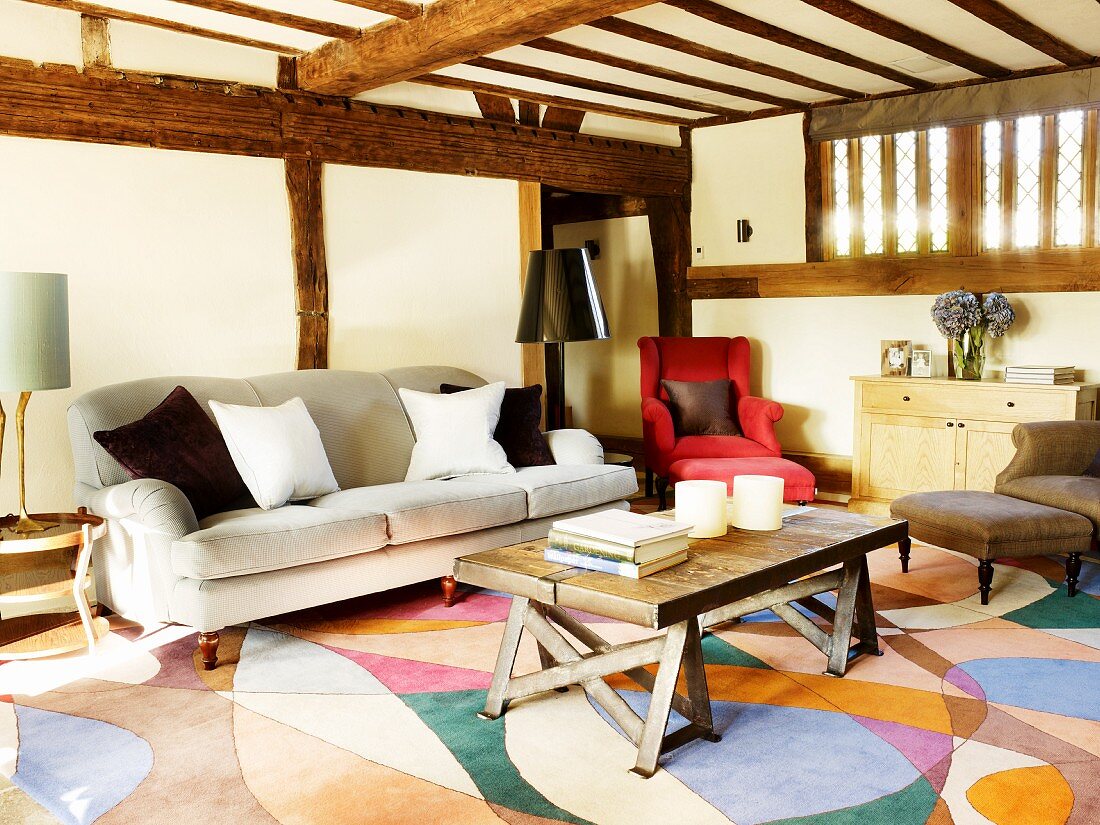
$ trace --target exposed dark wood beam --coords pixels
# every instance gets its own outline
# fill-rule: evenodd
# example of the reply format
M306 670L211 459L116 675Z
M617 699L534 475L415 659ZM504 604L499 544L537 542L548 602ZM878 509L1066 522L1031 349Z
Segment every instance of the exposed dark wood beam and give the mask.
M636 100L641 100L691 111L703 112L733 118L749 116L749 112L709 103L652 92L645 90L587 78L493 58L480 57L468 61L468 65L508 74Z
M824 213L822 199L822 169L820 145L813 142L810 137L810 114L806 113L803 117L804 169L804 183L806 207L805 214L805 228L806 260L811 262L823 260L824 222Z
M420 16L423 12L424 5L419 2L411 2L407 0L338 0L338 2L397 17L403 19L413 19Z
M295 58L286 56L279 56L277 60L276 85L277 89L294 90L298 90L297 75L297 64Z
M564 41L548 38L540 38L524 44L529 47L549 52L589 61L690 86L706 89L751 100L762 102L774 106L794 109L803 108L808 104L794 99L779 97L755 90L693 75L686 74L571 44Z
M592 27L628 38L658 46L720 64L810 88L839 97L856 99L864 96L864 92L839 86L777 67L755 61L663 32L619 18L609 17L588 23Z
M476 102L484 118L496 122L512 124L516 122L516 114L511 102L507 97L503 97L483 92L473 92Z
M667 125L685 126L694 123L692 118L668 115L606 104L584 101L510 87L436 74L427 74L411 80L411 82L443 88L456 89L466 91L482 91L532 103L562 108L601 113L606 115Z
M105 18L86 15L80 15L82 61L84 66L102 67L111 67L109 21Z
M844 65L877 75L909 87L918 89L929 88L932 84L893 68L876 63L773 25L708 0L667 0L668 4L720 25Z
M985 77L991 78L1004 77L1010 73L1009 69L946 43L897 21L848 0L801 0L806 4L881 36L904 44L937 58ZM676 2L687 2L690 0L676 0Z
M543 204L543 218L553 226L576 223L647 215L646 198L631 196L601 195L586 193L551 192L549 197L545 198Z
M122 21L233 44L288 55L298 55L304 52L299 48L236 35L118 9L74 0L22 0L29 3L76 12L105 19Z
M299 67L299 80L304 88L320 93L351 95L428 73L602 17L653 4L652 0L459 0L436 0L424 7L423 14L412 20L391 20L369 29L352 41L330 41L304 57Z
M236 0L171 0L173 2L292 29L316 34L332 38L350 39L358 36L360 32L358 28L316 19L240 2Z
M288 158L284 163L290 216L292 257L295 271L295 288L297 327L297 369L325 369L328 365L328 283L323 221L322 186L323 163L303 158Z
M36 66L29 61L1 58L0 63L0 135L264 157L304 157L327 163L536 181L571 190L627 194L684 196L691 185L691 154L685 149L489 123L477 117L464 117L217 81L104 70L78 72L73 66Z
M586 113L579 110L549 107L543 117L542 124L543 128L553 129L570 132L579 132L581 126Z
M1084 66L1095 62L1097 58L1075 47L1054 35L995 0L948 0L953 4L1026 44L1068 66Z
M688 293L687 274L691 258L690 207L685 198L646 198L646 200L657 286L658 326L660 336L692 336L692 310L691 299Z

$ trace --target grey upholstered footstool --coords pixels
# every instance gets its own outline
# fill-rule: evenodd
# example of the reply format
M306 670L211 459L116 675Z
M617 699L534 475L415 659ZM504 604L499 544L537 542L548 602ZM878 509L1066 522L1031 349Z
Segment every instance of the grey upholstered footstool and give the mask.
M1066 564L1068 595L1075 596L1081 564L1080 554L1090 548L1093 527L1090 520L1078 514L993 493L973 491L946 491L909 494L891 503L891 516L909 522L909 538L899 543L902 570L907 573L912 537L929 544L970 555L979 560L978 578L982 605L988 604L993 575L993 559L1009 557L1028 557L1068 552Z

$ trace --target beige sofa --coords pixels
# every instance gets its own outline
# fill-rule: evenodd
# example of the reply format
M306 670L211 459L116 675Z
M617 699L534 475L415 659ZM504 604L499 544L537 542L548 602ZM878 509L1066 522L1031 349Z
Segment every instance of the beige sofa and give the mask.
M542 537L556 518L614 507L627 508L625 499L638 490L632 468L586 464L521 468L515 474L469 476L446 481L404 481L415 436L396 393L400 387L436 392L441 383L480 387L485 381L471 372L449 367L412 367L377 373L325 370L301 371L244 379L189 377L154 378L105 387L80 396L68 409L68 422L76 473L75 502L108 519L107 537L95 544L93 558L98 599L119 614L143 622L174 622L196 627L206 668L215 666L219 631L226 626L450 575L456 556ZM134 421L155 407L177 384L186 387L205 408L210 399L236 404L270 406L301 396L317 425L341 491L267 512L251 505L197 520L188 501L176 487L158 480L132 480L92 437L94 432Z

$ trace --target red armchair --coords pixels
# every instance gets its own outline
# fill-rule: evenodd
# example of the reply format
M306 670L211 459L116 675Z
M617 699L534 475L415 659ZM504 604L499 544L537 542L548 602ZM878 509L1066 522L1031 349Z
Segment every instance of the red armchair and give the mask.
M657 491L664 509L670 465L681 459L702 458L779 457L782 450L774 431L774 423L782 418L784 410L778 403L749 395L750 350L747 338L704 337L696 338L664 337L643 337L638 340L641 362L641 404L646 471L646 494L652 496L655 478ZM660 384L661 379L684 381L707 381L728 377L731 382L730 406L744 436L693 436L677 437L667 403L668 395Z

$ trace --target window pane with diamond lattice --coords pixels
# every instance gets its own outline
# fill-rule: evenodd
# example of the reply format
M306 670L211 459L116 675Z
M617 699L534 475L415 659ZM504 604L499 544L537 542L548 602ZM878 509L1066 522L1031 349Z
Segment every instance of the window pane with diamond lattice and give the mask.
M882 254L884 247L884 213L882 175L882 149L883 139L879 136L861 137L861 151L862 169L864 254Z
M1002 124L996 120L983 125L983 225L984 247L991 250L1001 248L1002 220L1002 200L1001 195L1002 173Z
M1055 246L1082 245L1083 239L1084 218L1083 213L1084 113L1079 111L1061 113L1057 117L1057 172L1055 196Z
M947 251L948 246L948 233L949 219L947 171L948 164L947 129L942 127L928 130L928 149L930 180L930 247L933 252Z
M1042 120L1040 116L1020 117L1016 123L1016 201L1014 221L1014 241L1017 248L1038 247L1040 240L1040 176L1042 153Z
M914 253L918 251L918 237L919 225L917 191L917 132L904 132L896 134L894 139L896 175L896 215L897 249L898 253Z
M849 256L851 252L851 221L848 142L844 139L833 142L834 220L834 235L835 253L838 257Z

